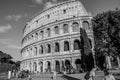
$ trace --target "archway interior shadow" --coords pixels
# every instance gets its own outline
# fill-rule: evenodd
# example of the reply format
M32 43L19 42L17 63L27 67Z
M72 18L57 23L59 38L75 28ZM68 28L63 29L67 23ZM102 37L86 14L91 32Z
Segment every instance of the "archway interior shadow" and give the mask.
M64 75L63 76L64 78L68 80L82 80L80 79L74 78L70 76Z

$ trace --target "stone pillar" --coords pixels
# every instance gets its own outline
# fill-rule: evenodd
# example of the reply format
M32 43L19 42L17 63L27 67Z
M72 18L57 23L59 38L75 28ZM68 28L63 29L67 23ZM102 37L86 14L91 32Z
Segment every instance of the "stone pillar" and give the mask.
M39 61L38 60L36 61L37 65L37 72L39 72Z
M54 51L54 42L52 40L51 45L51 52L53 55Z
M43 73L45 73L45 72L46 64L45 66L46 61L43 61Z
M60 62L60 72L62 72L62 60L58 61Z
M39 45L35 46L37 47L37 55L39 55Z
M52 60L51 63L51 72L55 71L54 70L54 60Z
M62 34L63 32L63 30L62 27L63 29L62 25L59 25L59 34Z
M31 61L31 72L33 72L33 61Z
M62 53L64 49L64 42L62 41L60 41L60 52Z
M69 44L70 42L70 52L72 53L74 50L73 46L75 46L73 44L74 40L72 39L71 38Z

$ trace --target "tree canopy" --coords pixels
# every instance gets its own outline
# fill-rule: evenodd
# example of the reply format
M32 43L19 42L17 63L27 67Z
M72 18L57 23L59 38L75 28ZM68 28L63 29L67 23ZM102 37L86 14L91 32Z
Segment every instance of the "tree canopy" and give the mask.
M112 56L116 56L120 55L120 10L116 9L117 10L109 10L109 11L98 14L92 19L93 30L95 42L95 53L97 57L107 55Z
M5 63L9 62L12 58L13 57L9 54L5 53L1 51L0 52L0 61L1 63Z

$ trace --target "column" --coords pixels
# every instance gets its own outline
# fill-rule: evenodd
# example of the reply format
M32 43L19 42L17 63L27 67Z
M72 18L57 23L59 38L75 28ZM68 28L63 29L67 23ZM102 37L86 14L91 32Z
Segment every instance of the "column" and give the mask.
M69 32L71 35L72 31L72 23L69 23Z
M51 72L55 71L54 70L54 60L52 60L51 63Z
M60 60L60 72L62 72L62 60Z
M60 52L62 53L63 52L64 44L62 40L61 40L59 44L60 44Z
M70 52L73 52L74 51L73 46L73 44L74 40L72 39L70 39Z
M51 45L51 52L53 55L54 51L54 42L52 40Z
M39 72L39 61L38 60L36 61L37 65L37 72Z
M43 61L43 73L45 73L45 67L46 69L45 62L45 61Z
M31 72L33 72L33 61L31 61Z

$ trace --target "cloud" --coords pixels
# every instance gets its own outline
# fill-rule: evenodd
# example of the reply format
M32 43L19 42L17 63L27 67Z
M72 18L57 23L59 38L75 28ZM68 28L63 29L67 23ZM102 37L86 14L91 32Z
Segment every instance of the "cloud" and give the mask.
M12 20L16 21L16 22L20 20L21 18L26 17L29 15L25 13L26 14L21 15L23 14L18 14L14 15L16 14L6 16L6 20L10 20L8 21Z
M52 0L52 2L56 3L57 2L59 1L57 0Z
M0 33L5 33L9 31L7 30L9 30L13 27L9 24L2 26L0 26Z
M42 4L44 0L32 0L33 4Z
M6 16L7 21L8 20L12 20L19 21L22 17L22 15L10 15Z
M47 0L49 1L45 0L32 0L32 1L34 5L31 5L31 7L36 7L36 4L39 5L43 4L44 8L47 8L53 6L53 4L58 2L60 0Z
M54 3L50 2L46 2L44 9L45 7L45 9L51 7L55 5Z

